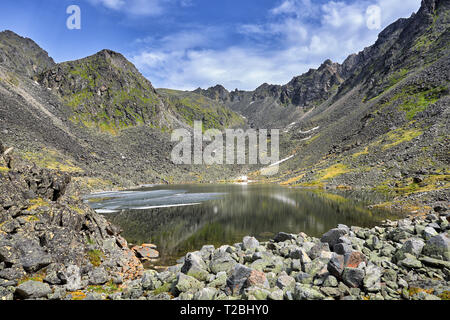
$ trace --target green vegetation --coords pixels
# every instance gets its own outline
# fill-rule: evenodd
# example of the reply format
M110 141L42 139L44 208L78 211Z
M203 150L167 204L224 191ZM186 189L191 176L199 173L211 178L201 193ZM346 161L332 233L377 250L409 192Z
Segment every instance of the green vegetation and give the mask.
M165 89L158 89L159 93L163 95L166 99L167 104L172 107L175 111L181 115L184 121L192 127L195 121L203 121L203 131L210 129L223 129L232 126L242 125L244 121L239 115L225 107L218 102L198 94L190 92Z
M104 253L99 250L89 250L87 254L88 258L92 265L96 267L100 266L103 258L104 258Z
M405 142L408 142L419 136L423 134L423 132L419 129L398 129L390 132L386 134L386 138L391 142L383 146L383 150L384 150L388 149Z
M77 173L84 172L84 170L76 166L75 165L72 159L70 159L62 155L58 151L51 149L45 148L39 152L30 151L22 153L23 158L34 163L40 167L46 168L52 170L56 170L64 172L73 173Z
M310 182L301 183L300 185L304 186L313 187L323 188L325 184L326 181L351 171L346 165L342 164L335 164L325 169L318 171L320 172L316 175L315 179Z
M448 88L443 86L420 92L410 95L405 94L402 98L402 103L400 109L406 112L406 116L408 120L413 119L416 114L424 110L431 104L436 103L442 96L450 94Z

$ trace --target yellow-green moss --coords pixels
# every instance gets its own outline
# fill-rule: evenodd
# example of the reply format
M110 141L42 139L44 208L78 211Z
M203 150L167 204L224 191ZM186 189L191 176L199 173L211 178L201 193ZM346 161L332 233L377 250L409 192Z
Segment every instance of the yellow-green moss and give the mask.
M399 129L392 131L387 134L386 138L391 142L383 146L383 150L385 150L393 147L405 142L408 142L419 136L423 134L423 133L424 132L419 129Z
M97 267L100 266L104 257L104 253L99 250L91 250L87 253L89 260L93 266Z
M34 151L24 152L22 155L25 159L36 164L36 165L40 167L45 168L52 170L56 170L70 173L83 172L84 170L74 165L72 160L60 154L58 151L50 149L45 148L40 152L32 152Z

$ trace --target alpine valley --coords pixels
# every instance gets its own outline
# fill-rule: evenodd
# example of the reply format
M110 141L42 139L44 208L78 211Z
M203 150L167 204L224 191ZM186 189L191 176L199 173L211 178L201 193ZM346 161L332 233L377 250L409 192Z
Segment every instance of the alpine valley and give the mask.
M79 300L88 299L153 299L204 300L242 299L301 300L328 299L432 300L449 299L450 285L449 135L450 87L450 0L423 0L420 9L409 18L396 21L381 32L373 45L351 55L341 64L328 60L284 85L263 84L253 91L229 91L221 85L192 91L157 89L122 54L106 49L80 60L57 63L35 42L10 31L0 32L0 300L25 299ZM163 270L148 269L144 262L159 256L156 247L126 236L110 215L94 212L91 202L109 200L110 195L95 192L111 190L127 190L150 185L223 184L236 182L242 175L257 183L309 190L337 207L347 201L339 192L366 192L382 195L359 212L375 216L375 209L400 215L400 220L383 219L377 225L349 226L342 224L320 235L307 235L299 224L296 232L280 229L269 239L261 239L251 233L236 244L219 243L197 247ZM171 141L172 130L182 128L192 132L196 120L203 122L203 129L280 129L280 163L277 175L264 176L259 165L175 165L170 158L176 142ZM175 218L160 217L153 222L164 230L171 223L184 232L187 239L206 226L194 215Z

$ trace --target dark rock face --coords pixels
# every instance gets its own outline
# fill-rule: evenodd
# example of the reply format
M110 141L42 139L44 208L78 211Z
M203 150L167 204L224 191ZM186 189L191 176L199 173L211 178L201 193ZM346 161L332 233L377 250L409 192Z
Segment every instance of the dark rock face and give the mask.
M13 32L8 30L6 31L0 32L0 65L5 67L12 71L13 71L31 78L43 71L51 67L55 64L52 58L49 57L47 52L41 49L35 42L30 39L21 37Z

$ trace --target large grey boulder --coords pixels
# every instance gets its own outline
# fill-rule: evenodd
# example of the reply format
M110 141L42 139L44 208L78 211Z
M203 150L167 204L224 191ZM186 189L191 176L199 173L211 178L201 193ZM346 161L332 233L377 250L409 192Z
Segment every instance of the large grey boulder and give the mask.
M233 295L238 295L243 293L243 289L244 289L247 283L247 281L253 270L241 264L236 264L233 271L232 275L227 279L227 287L229 292Z
M220 272L224 272L229 273L234 267L237 263L236 260L233 259L231 255L225 252L221 252L219 251L212 256L209 266L212 273L217 274Z
M376 292L380 291L381 287L381 278L382 272L381 268L378 267L374 265L371 264L366 267L365 272L365 276L363 282L364 288L369 292Z
M207 270L207 266L203 258L201 253L197 251L197 252L188 253L185 258L184 263L180 271L185 274L193 277L201 281L206 280L209 274Z
M195 292L203 288L204 287L203 283L199 281L193 277L186 275L182 273L179 273L177 277L177 281L175 287L179 292Z
M251 250L255 249L259 246L259 242L256 238L248 236L247 236L243 238L242 247L243 250Z
M69 265L64 273L64 279L66 283L66 290L71 291L76 291L82 288L81 276L80 269L78 266L74 265Z
M446 261L450 261L450 241L448 233L444 233L433 237L427 241L423 249L423 254L433 258L441 259Z
M321 242L326 243L328 243L330 248L333 249L335 244L337 244L340 237L345 235L348 233L348 229L340 228L336 228L330 230L323 235L321 239Z
M346 285L352 288L357 288L361 286L363 282L365 275L365 273L363 269L355 268L350 268L348 267L344 269L342 276L343 281Z
M25 299L32 299L43 298L52 293L52 291L49 285L45 283L37 281L33 281L31 280L23 283L16 288L15 294L19 297Z
M89 275L89 284L94 285L102 285L109 281L108 273L103 269L105 268L97 267L99 268L94 268L93 270L89 272L88 277Z

